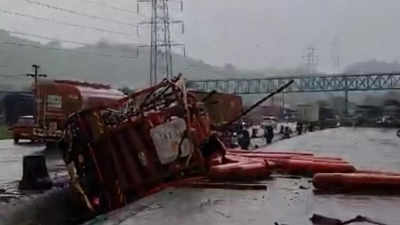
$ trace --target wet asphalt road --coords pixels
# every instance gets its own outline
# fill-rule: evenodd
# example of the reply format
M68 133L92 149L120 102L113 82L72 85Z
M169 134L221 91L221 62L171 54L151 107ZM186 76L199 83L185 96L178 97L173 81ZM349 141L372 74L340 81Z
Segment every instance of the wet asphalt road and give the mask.
M23 156L27 155L38 154L43 154L46 158L46 162L49 173L52 178L56 178L66 175L65 167L61 158L60 154L54 149L47 150L44 145L40 145L27 143L23 143L19 145L14 145L13 140L0 140L0 188L6 193L0 193L0 204L8 203L14 199L22 198L25 196L30 196L36 194L34 193L21 192L17 189L19 180L22 178L22 164Z
M211 224L247 224L272 225L276 222L281 225L303 225L310 224L309 217L316 213L345 220L360 214L390 225L400 225L400 216L397 215L400 208L400 196L343 195L315 195L312 191L312 185L309 178L293 179L279 177L271 180L261 181L269 186L267 191L247 191L204 189L169 189L137 201L129 206L93 222L97 224L186 224L194 225ZM315 132L277 142L269 146L269 149L276 151L283 150L308 151L328 156L341 156L358 167L364 169L378 169L396 171L400 171L400 138L397 138L393 129L347 128L339 128ZM52 151L43 151L45 146L14 145L11 140L2 140L0 144L0 187L10 192L16 191L18 181L22 176L22 156L30 154L45 154L49 171L52 177L58 176L64 172L64 167L59 155ZM0 207L7 207L3 203ZM362 225L367 223L357 223Z
M329 129L311 133L307 133L301 136L297 136L290 139L280 141L271 145L270 148L277 151L281 150L308 151L329 156L340 156L354 164L358 169L368 169L389 170L400 171L400 139L396 135L396 129L372 128L339 128L335 129Z
M88 224L133 224L137 225L176 224L200 225L209 224L231 224L284 225L304 225L311 224L309 218L315 213L344 220L360 215L366 216L389 225L400 225L399 211L400 207L400 196L348 195L337 194L331 195L315 195L312 191L312 185L309 178L292 179L279 177L262 182L268 185L268 191L249 191L202 189L168 189L154 195L142 199L124 208L89 222ZM353 163L360 168L400 171L400 138L396 137L394 129L345 128L339 128L310 133L275 143L268 147L276 151L283 150L308 151L328 156L341 156ZM362 225L368 223L356 223Z

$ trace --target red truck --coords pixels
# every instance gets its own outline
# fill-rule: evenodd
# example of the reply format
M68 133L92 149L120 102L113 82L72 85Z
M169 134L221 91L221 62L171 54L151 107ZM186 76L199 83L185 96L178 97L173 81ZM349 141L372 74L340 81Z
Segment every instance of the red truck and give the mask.
M36 115L32 122L26 123L18 123L12 128L15 142L17 143L21 139L29 139L33 141L40 141L48 143L56 142L63 135L64 123L70 114L76 112L89 108L113 103L126 96L118 90L114 89L107 85L67 80L40 80L37 85L35 92ZM20 120L27 120L23 116Z

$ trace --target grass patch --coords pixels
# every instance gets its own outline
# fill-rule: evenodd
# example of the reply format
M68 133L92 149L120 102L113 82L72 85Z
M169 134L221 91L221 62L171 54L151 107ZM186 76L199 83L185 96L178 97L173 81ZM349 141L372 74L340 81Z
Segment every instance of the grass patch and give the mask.
M7 126L5 125L0 125L0 140L5 139L13 138L12 137L12 135L10 131L9 131Z

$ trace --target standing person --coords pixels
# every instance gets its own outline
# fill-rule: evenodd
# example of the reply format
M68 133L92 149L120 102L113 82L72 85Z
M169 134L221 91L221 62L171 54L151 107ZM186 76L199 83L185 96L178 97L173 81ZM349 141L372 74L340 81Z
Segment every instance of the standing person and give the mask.
M274 137L274 130L272 126L273 125L269 126L268 126L267 130L268 128L269 137L270 141L269 142L271 143Z
M274 128L270 125L266 126L265 125L264 132L264 136L266 140L266 143L269 144L271 143L274 136L273 129Z
M246 128L246 124L243 122L238 133L238 142L239 146L243 149L248 150L248 149L250 145L250 134L248 130Z
M283 135L284 133L284 126L282 125L280 125L280 129L279 133Z
M297 130L298 135L301 135L303 130L303 124L300 120L299 122L297 122L296 130Z
M290 132L289 127L286 126L284 129L284 133L282 138L285 139L291 138L290 137Z
M309 127L309 132L313 132L314 130L314 126L312 122L310 123L308 129Z

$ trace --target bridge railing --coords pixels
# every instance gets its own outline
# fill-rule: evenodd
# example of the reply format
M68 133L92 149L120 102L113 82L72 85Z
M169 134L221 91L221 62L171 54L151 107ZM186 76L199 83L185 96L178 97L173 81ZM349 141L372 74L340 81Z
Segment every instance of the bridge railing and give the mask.
M187 82L188 87L202 91L211 91L215 90L219 92L239 94L254 94L267 93L271 92L289 81L293 79L295 83L285 90L286 93L313 92L351 91L387 90L391 90L400 89L400 72L398 73L385 73L363 74L350 74L330 75L308 76L275 77L268 78L244 79L225 79L203 80L192 80Z

